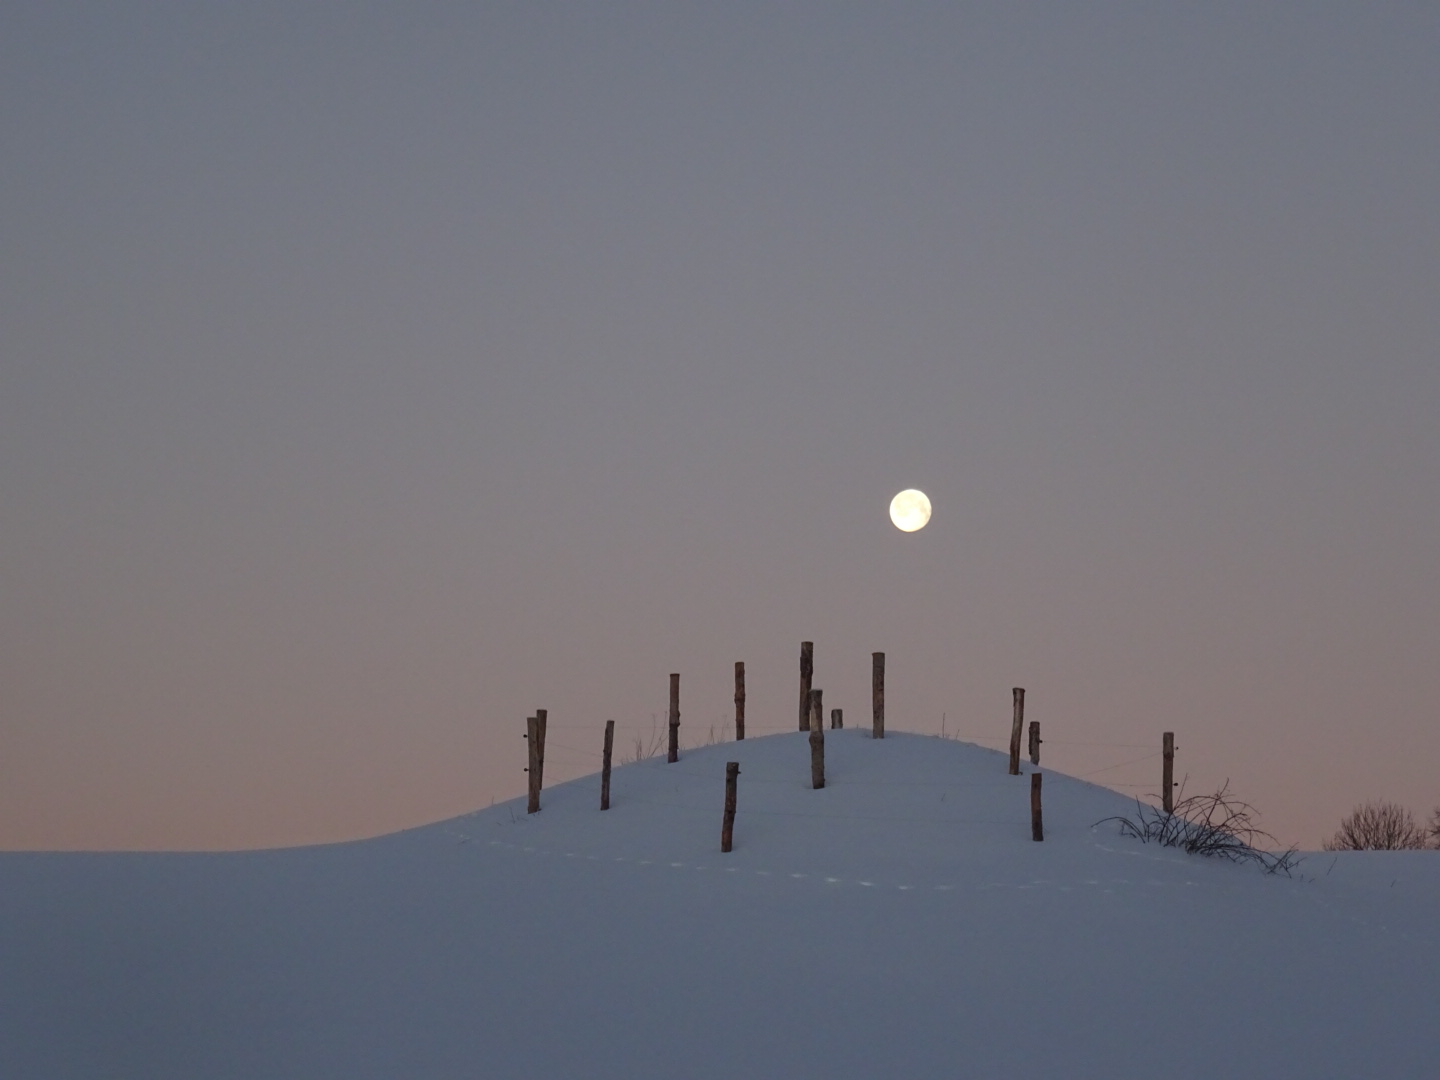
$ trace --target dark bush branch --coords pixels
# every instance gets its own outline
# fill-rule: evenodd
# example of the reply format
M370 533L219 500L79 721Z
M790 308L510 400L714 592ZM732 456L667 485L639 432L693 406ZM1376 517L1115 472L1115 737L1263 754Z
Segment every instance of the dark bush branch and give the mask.
M1183 786L1172 813L1137 801L1135 818L1116 815L1095 823L1116 822L1122 835L1132 836L1143 842L1178 848L1190 854L1222 858L1237 862L1255 862L1269 873L1282 872L1288 876L1298 861L1294 846L1278 854L1261 845L1275 846L1275 838L1258 827L1256 808L1229 793L1228 780L1215 793L1184 797Z
M1421 849L1427 847L1432 837L1440 837L1440 808L1435 812L1428 830L1417 822L1412 812L1404 806L1383 800L1372 800L1359 806L1343 819L1335 835L1323 844L1324 850L1398 850Z

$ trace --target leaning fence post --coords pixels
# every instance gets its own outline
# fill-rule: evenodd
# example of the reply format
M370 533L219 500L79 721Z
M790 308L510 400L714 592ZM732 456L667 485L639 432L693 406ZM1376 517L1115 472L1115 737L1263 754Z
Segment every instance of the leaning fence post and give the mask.
M1040 735L1040 725L1038 721L1030 721L1028 727L1028 738L1029 742L1028 749L1031 763L1035 766L1039 765L1041 740Z
M1024 703L1025 689L1017 687L1013 689L1013 709L1012 728L1010 740L1009 774L1014 775L1020 775L1019 764L1021 735L1023 726Z
M1174 736L1173 732L1164 732L1162 739L1162 804L1164 812L1173 814L1173 792Z
M741 742L745 737L745 708L746 698L745 675L745 663L738 660L735 664L735 688L734 695L736 740Z
M813 676L813 642L803 641L801 645L798 730L803 731L808 730L808 723L810 704L810 693Z
M540 808L539 730L537 717L531 716L526 722L527 758L528 763L526 768L528 797L527 802L527 813L536 813Z
M679 710L679 686L680 674L671 672L668 728L669 736L667 763L674 763L678 761L678 736L680 711Z
M809 739L811 754L812 788L821 790L825 785L824 754L824 729L822 719L822 690L813 688L810 692Z
M537 772L536 781L537 791L543 787L543 774L545 763L546 733L548 712L544 709L536 709L536 715L538 735L537 754Z
M613 740L615 724L614 720L607 720L604 733L601 797L600 810L609 810L610 800L610 786L612 763Z
M883 739L885 732L885 652L873 652L872 657L872 736L876 739Z
M721 843L721 852L726 853L732 852L733 826L736 811L737 791L737 780L739 773L739 762L728 762L726 768L726 784Z
M836 730L843 729L843 711L840 709L831 709L831 729Z
M1037 841L1043 841L1044 837L1042 814L1041 790L1042 786L1042 774L1034 771L1031 775L1031 798L1032 840Z

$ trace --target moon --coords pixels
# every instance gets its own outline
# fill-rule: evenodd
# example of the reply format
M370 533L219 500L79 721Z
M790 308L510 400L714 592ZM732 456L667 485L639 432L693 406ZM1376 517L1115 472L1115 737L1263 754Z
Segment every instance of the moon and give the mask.
M895 495L890 504L889 511L891 520L898 529L905 532L915 532L924 527L930 519L932 510L929 498L919 489L906 489Z

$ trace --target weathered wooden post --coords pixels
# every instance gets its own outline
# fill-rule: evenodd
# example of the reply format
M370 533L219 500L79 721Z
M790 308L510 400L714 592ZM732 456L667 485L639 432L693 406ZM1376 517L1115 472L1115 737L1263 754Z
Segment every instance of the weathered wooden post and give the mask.
M872 734L874 739L883 739L885 731L885 652L873 652L872 657Z
M728 762L726 768L726 786L722 830L721 849L724 854L732 851L733 833L733 825L736 811L737 793L737 780L739 773L739 762Z
M809 729L810 692L813 676L813 642L803 641L801 645L800 668L799 715L798 729L803 732Z
M539 730L537 717L531 716L526 722L527 758L528 763L526 767L528 796L527 803L527 813L536 813L540 808Z
M734 695L736 740L741 742L745 737L745 707L746 699L745 676L745 665L743 661L736 661L735 666L735 690Z
M1042 842L1044 838L1041 793L1042 785L1042 774L1034 771L1031 775L1031 798L1032 840Z
M536 715L538 734L538 743L537 752L538 764L536 784L538 789L543 787L543 774L545 762L546 734L548 712L544 709L536 709Z
M1025 689L1017 687L1013 689L1013 709L1012 728L1010 740L1009 774L1014 775L1020 775L1019 764L1021 737L1023 726L1024 703Z
M670 691L668 729L669 733L668 752L667 763L674 763L678 761L678 736L680 711L679 710L679 685L680 675L676 673L670 673Z
M821 790L825 785L824 754L824 730L822 718L822 690L814 689L810 691L809 730L809 739L811 754L812 788Z
M1162 804L1164 812L1173 814L1173 792L1174 736L1173 732L1164 732L1162 739Z
M831 709L831 729L836 730L843 729L843 711L840 709Z
M608 810L610 803L610 786L612 763L613 740L615 724L614 720L607 720L604 733L601 795L601 811Z
M1028 727L1028 750L1031 763L1035 766L1039 765L1041 740L1040 735L1040 725L1038 721L1030 721Z

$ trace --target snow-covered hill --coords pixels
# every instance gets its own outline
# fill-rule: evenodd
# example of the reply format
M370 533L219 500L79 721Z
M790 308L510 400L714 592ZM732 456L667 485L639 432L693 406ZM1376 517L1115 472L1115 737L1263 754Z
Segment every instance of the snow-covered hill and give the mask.
M22 1078L385 1078L1146 1077L1426 1077L1440 1075L1440 853L1313 854L1292 880L1137 843L1097 820L1134 809L1127 797L1050 772L1044 779L1046 841L1030 840L1029 779L1007 776L1004 756L965 743L897 733L880 742L850 730L827 733L827 788L811 791L807 738L798 733L690 750L673 766L659 757L615 769L611 811L599 812L597 776L547 789L540 814L525 815L523 799L406 833L351 844L246 854L0 855L0 1076ZM719 853L725 761L741 762L734 852Z

